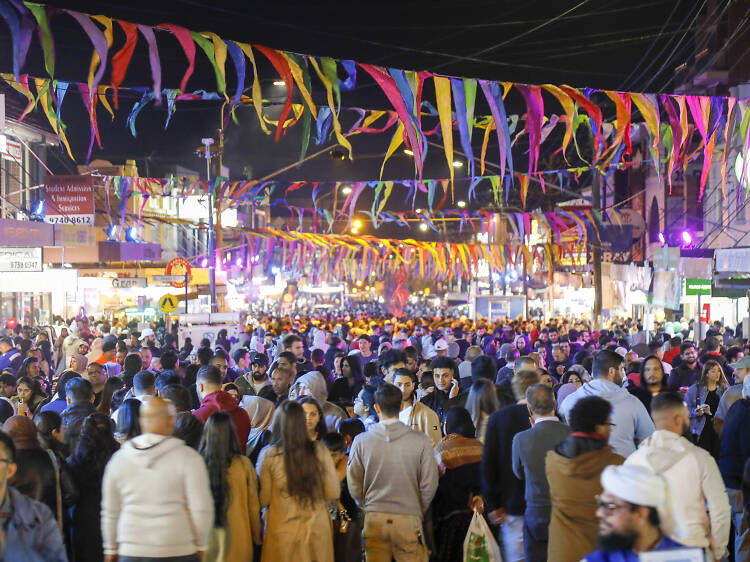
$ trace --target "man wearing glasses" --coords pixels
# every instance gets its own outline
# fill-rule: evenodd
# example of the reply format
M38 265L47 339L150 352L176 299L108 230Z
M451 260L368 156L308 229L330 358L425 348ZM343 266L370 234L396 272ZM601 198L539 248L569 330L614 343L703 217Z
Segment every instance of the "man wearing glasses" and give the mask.
M0 432L0 539L0 560L32 560L40 558L52 562L68 561L60 530L50 509L45 504L32 500L6 484L17 472L15 461L15 447L11 438L5 432Z
M664 480L646 468L632 465L609 466L602 472L601 481L603 492L597 499L597 508L596 515L599 523L598 538L600 549L584 557L585 562L604 562L608 561L637 562L642 552L682 549L687 548L661 533L659 509L663 507L666 499Z

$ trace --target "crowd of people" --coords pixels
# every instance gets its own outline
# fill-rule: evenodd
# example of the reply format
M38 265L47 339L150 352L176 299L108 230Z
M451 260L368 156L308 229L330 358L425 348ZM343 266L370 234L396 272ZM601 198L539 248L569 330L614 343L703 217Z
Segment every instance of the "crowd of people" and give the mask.
M471 537L474 545L498 541L504 561L635 561L646 551L692 549L710 560L750 560L747 512L750 505L750 352L747 343L717 322L698 346L686 326L664 326L649 334L635 322L619 323L595 332L582 320L473 322L455 318L313 317L257 318L235 339L220 330L215 340L178 342L169 329L100 322L84 316L71 321L56 338L27 326L5 329L0 339L0 542L3 560L140 561L372 561L461 561L474 516L485 517L495 537Z

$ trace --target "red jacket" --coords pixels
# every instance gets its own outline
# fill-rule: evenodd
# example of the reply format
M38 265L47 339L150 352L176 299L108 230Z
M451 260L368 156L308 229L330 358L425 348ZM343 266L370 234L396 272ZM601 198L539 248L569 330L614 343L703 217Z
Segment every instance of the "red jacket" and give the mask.
M201 422L205 424L210 415L218 410L228 412L234 423L240 450L244 454L246 445L251 427L251 425L248 413L235 402L231 395L224 391L218 390L205 396L199 408L192 412Z

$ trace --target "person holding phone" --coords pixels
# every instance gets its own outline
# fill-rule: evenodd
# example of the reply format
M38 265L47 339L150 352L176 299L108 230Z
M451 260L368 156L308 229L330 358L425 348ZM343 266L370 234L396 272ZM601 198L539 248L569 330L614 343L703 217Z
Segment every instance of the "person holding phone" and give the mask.
M685 397L690 413L690 429L697 445L708 451L714 458L718 458L719 448L719 438L712 423L722 394L729 386L720 363L709 359L703 367L700 377L696 383L689 387Z
M432 360L430 367L432 371L435 386L435 390L431 392L422 398L421 402L429 407L436 412L440 420L441 426L444 420L445 413L449 408L457 406L464 407L466 402L467 392L460 392L458 368L454 360L447 357L439 356Z

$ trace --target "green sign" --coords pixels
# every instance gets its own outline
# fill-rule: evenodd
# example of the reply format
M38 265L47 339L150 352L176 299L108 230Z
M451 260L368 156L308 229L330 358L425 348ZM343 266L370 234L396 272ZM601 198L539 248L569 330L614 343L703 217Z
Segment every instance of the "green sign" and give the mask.
M686 295L690 296L694 295L711 296L711 279L704 279L686 278Z

